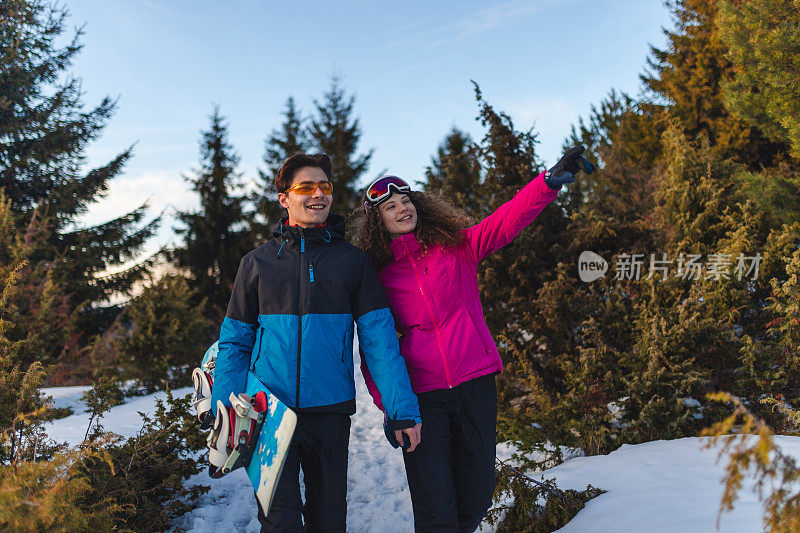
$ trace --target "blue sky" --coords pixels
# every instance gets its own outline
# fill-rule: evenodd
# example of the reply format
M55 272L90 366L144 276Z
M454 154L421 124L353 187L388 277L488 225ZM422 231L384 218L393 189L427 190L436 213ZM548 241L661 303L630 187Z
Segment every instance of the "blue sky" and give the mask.
M148 199L155 213L168 206L186 209L197 204L181 175L197 165L199 137L215 102L229 121L232 142L242 159L243 180L251 180L260 164L265 136L280 123L285 101L291 94L306 114L312 111L312 98L322 97L332 72L339 73L347 90L356 94L356 111L363 129L361 149L375 148L369 178L385 170L412 180L420 180L434 150L453 125L479 138L483 135L470 79L478 82L488 102L511 115L519 129L534 127L540 136L539 154L546 163L555 163L570 127L613 87L637 95L650 43L663 47L662 28L671 25L668 11L659 0L540 0L493 2L461 1L424 1L384 2L366 1L312 2L172 0L67 0L71 26L85 25L84 47L71 72L82 79L86 104L95 105L105 94L119 98L119 107L102 138L92 145L88 153L91 164L100 164L135 142L135 157L112 186L107 198L92 208L82 221L94 224L121 214ZM167 222L152 246L171 240L171 221Z

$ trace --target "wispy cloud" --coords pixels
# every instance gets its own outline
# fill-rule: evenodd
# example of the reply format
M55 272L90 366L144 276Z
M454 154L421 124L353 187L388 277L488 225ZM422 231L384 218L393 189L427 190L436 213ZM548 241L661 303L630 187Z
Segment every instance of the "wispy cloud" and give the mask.
M409 25L409 30L420 27L418 31L407 31L402 37L388 42L386 46L404 46L415 45L430 49L462 41L480 34L494 30L512 22L517 22L539 13L558 7L562 7L567 3L563 0L513 0L490 7L477 10L459 17L447 24L437 24L433 27L425 27L419 22Z
M178 13L168 8L154 0L137 0L139 4L143 5L149 8L169 15L178 16Z

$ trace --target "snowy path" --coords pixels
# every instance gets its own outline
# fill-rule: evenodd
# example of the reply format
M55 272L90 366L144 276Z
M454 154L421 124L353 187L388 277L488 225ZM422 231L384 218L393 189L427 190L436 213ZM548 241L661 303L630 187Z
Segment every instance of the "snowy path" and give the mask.
M361 376L360 368L356 364L357 413L352 417L348 469L348 532L376 532L397 533L413 531L413 521L410 501L401 452L392 448L385 439L382 427L382 414L373 404ZM261 531L256 516L257 510L252 488L244 470L239 469L219 480L211 480L205 472L191 479L188 483L210 485L212 490L202 497L196 510L186 515L178 525L196 533L214 533L218 531L233 530L251 533Z
M357 532L371 531L391 533L413 531L413 523L410 498L407 486L401 452L392 448L386 441L382 429L382 413L373 405L361 375L360 368L356 364L357 413L352 417L348 471L348 531ZM195 533L235 530L249 533L261 531L256 516L257 510L252 488L244 470L240 469L217 480L212 480L205 471L191 478L187 483L211 486L211 490L200 499L198 508L184 516L177 525ZM72 407L76 414L53 422L47 433L57 440L74 446L83 440L88 422L80 397L90 387L63 387L42 390L54 398L56 407ZM141 426L141 420L137 412L153 412L155 398L164 398L166 394L162 393L135 398L123 405L114 408L100 421L105 428L127 437L134 436ZM176 397L192 393L192 387L173 390Z
M686 438L669 441L657 441L634 446L627 445L605 456L576 457L542 474L547 478L555 477L560 487L583 490L588 483L608 491L593 500L561 531L567 533L579 532L666 533L690 531L697 532L747 533L761 531L762 509L747 480L733 511L722 516L719 531L715 526L725 462L717 463L717 451L703 448L704 438ZM386 443L381 426L382 415L372 404L359 370L356 365L357 413L352 418L348 480L348 532L409 532L413 530L412 514L401 454ZM238 470L218 480L211 480L204 471L188 482L211 486L211 491L201 498L197 509L183 517L177 525L194 532L238 531L257 532L256 505L250 484L243 470ZM82 440L88 419L82 412L79 397L86 387L64 387L45 390L56 399L56 406L72 406L77 414L54 422L47 432L55 439L76 444ZM152 412L155 397L164 397L162 393L135 399L110 411L101 422L106 428L126 436L133 436L142 425L137 411ZM800 459L800 437L777 437L776 442L788 453ZM509 445L498 446L498 455L504 460L510 455ZM192 388L174 390L176 395L189 394Z

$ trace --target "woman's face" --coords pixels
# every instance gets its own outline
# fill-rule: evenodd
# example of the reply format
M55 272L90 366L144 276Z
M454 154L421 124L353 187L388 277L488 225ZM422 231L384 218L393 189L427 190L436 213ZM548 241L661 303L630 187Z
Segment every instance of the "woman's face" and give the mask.
M378 206L379 213L386 229L391 239L398 238L404 234L409 233L415 230L417 223L417 214L416 209L407 194L395 193L390 198Z

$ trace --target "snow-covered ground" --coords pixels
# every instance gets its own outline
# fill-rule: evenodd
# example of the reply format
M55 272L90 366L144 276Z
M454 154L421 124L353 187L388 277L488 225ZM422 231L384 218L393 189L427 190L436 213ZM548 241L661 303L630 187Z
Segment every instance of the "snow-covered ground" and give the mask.
M413 531L413 518L401 451L392 448L385 439L382 427L383 415L373 404L361 376L360 369L356 364L357 413L352 417L348 469L348 532L404 532ZM214 533L218 531L233 530L250 533L261 531L256 517L257 511L253 490L244 470L240 469L218 480L213 480L204 472L191 479L188 483L208 485L212 487L210 492L202 496L197 509L187 514L179 525L195 533Z
M85 412L85 406L81 400L82 394L91 387L56 387L41 389L45 394L52 396L56 407L71 407L75 414L65 418L53 421L51 426L47 431L49 436L58 442L66 442L73 446L82 442L86 433L89 418L89 414ZM130 398L125 404L112 408L100 421L104 428L126 437L134 437L143 425L138 412L154 414L156 398L166 399L166 392L158 392L152 395ZM182 397L193 392L192 386L173 390L173 396Z
M732 532L751 533L763 531L761 505L752 489L752 479L746 480L732 511L722 514L718 531L715 525L723 488L721 484L727 459L717 462L718 450L705 448L709 438L684 438L667 441L656 441L632 446L627 444L607 455L575 458L543 473L546 478L555 477L560 488L583 489L589 484L608 491L593 500L566 526L560 532L635 532L646 531L650 533L696 532ZM800 437L779 436L774 439L784 452L800 459Z
M608 491L593 500L561 531L566 532L727 532L748 533L762 531L762 509L747 480L733 511L722 515L720 529L716 529L717 512L722 492L721 480L724 474L724 461L717 462L717 450L704 448L705 438L685 438L671 441L659 441L633 446L626 445L605 456L577 457L535 476L555 477L559 487L582 490L589 484ZM348 532L413 532L412 512L400 451L391 448L385 440L381 426L382 415L372 404L356 365L358 411L352 418L348 480ZM219 480L211 480L204 471L190 480L190 484L210 485L212 490L201 498L197 509L183 517L178 525L194 532L238 531L259 532L253 491L243 470L237 470ZM86 388L66 387L46 390L60 407L71 406L76 414L53 423L48 432L54 439L75 444L82 440L89 417L83 412L80 396ZM104 427L125 436L133 436L141 425L137 411L152 412L156 397L165 397L162 392L114 407L102 420ZM776 441L784 451L800 459L800 437L777 437ZM511 447L500 444L497 455L502 459L509 458ZM191 388L174 390L175 395L189 394Z

